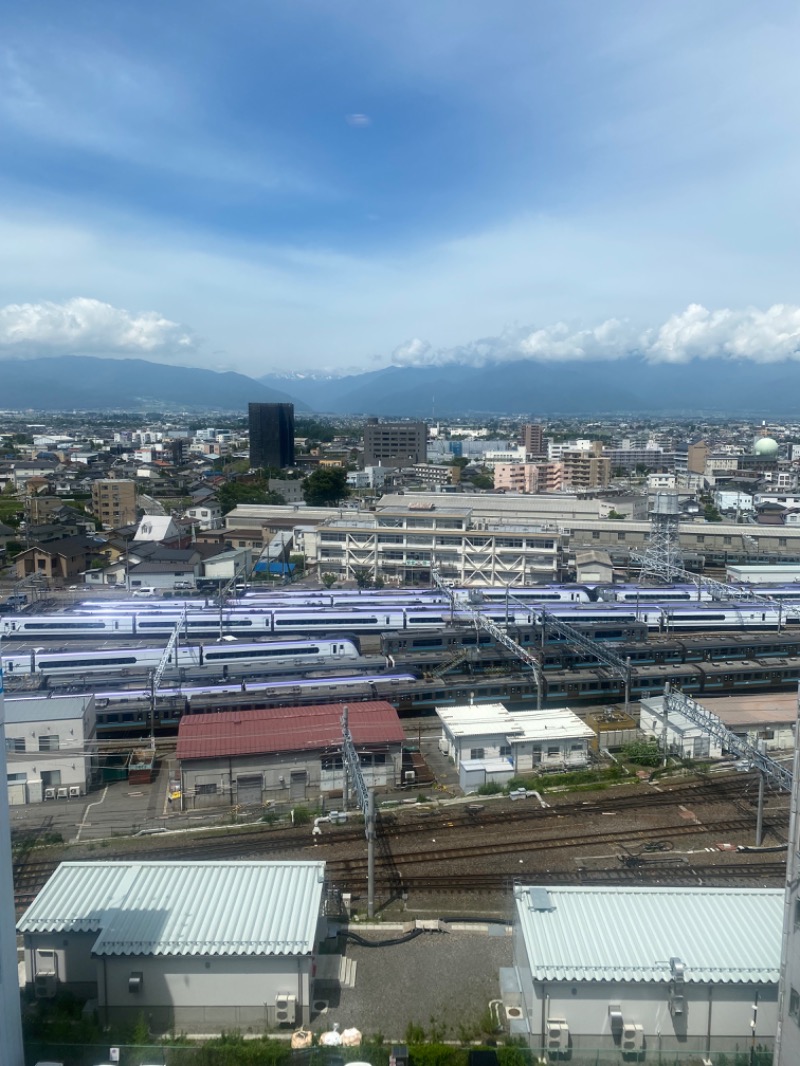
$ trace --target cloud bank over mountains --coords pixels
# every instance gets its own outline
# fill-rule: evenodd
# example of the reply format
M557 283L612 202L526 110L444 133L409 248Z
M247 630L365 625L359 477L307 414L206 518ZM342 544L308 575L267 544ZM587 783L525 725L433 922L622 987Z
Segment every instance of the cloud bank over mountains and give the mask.
M138 355L167 360L190 357L198 348L197 338L190 330L155 311L131 312L91 298L77 297L61 303L49 302L10 304L0 308L0 357L23 357L71 354L89 355L94 354L105 357Z
M479 367L492 363L525 360L550 363L610 360L639 356L651 363L685 364L694 360L714 359L747 360L757 363L776 363L800 360L800 305L776 304L763 311L756 308L710 310L699 304L691 304L684 311L670 316L659 326L643 329L624 319L609 319L591 328L576 329L562 322L541 328L527 327L504 330L501 334L451 348L434 348L426 341L415 337L396 348L390 358L391 365L409 367L464 365Z

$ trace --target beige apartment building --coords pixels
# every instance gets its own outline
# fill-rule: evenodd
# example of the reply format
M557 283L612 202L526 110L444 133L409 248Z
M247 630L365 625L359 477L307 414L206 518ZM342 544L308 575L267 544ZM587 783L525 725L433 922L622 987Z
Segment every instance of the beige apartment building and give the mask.
M137 519L136 498L136 483L131 479L99 479L92 484L92 512L105 528L112 529L135 523Z
M611 475L611 459L603 455L603 445L599 442L593 442L588 449L574 449L562 451L561 462L563 466L563 486L570 489L592 489L608 487Z

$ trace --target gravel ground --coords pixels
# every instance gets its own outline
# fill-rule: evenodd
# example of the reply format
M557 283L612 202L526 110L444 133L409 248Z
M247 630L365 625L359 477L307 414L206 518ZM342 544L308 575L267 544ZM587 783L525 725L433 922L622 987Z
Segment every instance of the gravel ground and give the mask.
M491 1000L499 996L499 967L512 965L512 938L506 935L488 935L484 932L454 932L450 933L426 933L404 944L376 949L347 943L347 954L357 962L356 988L341 991L338 1004L333 1001L326 1012L318 1016L312 1027L317 1030L329 1029L337 1021L341 1029L354 1026L367 1035L381 1032L387 1041L404 1041L409 1022L431 1030L433 1017L436 1025L446 1027L448 1038L458 1036L459 1025L472 1026L483 1016ZM370 939L384 939L394 934L369 934Z

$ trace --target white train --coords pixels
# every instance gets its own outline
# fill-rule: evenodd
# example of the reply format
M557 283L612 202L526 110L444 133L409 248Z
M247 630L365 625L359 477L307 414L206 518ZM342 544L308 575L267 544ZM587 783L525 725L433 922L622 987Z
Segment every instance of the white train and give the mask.
M360 649L353 639L336 638L311 641L277 641L249 644L178 645L170 654L166 666L172 671L184 669L189 672L213 672L225 676L229 670L264 668L275 669L301 667L305 669L328 668L339 662L352 664L360 659ZM127 671L138 672L159 667L165 648L121 648L53 653L42 648L2 655L3 670L8 677L31 675L52 676Z
M373 608L359 607L333 609L315 608L264 611L230 610L186 614L181 629L188 637L253 636L320 633L326 636L404 630L433 630L474 620L470 611L456 607ZM788 605L761 605L746 601L738 603L597 604L543 605L548 616L576 624L644 622L652 631L688 630L771 629L799 624L800 619ZM182 618L178 613L144 612L136 614L101 614L91 615L57 614L42 616L17 615L0 618L0 631L5 639L48 640L62 638L83 638L168 637ZM536 603L526 607L510 603L507 611L504 604L480 606L481 613L502 625L526 626L536 622L543 614Z

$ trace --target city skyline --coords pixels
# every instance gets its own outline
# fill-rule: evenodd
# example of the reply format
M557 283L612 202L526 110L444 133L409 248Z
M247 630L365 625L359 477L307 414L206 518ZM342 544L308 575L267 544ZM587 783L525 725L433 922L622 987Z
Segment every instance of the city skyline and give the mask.
M391 2L378 11L360 1L332 8L310 2L222 12L216 5L78 4L68 10L46 1L36 22L21 8L0 15L5 48L0 59L0 126L7 149L0 170L0 238L6 251L0 275L0 357L75 353L144 358L258 375L285 369L356 368L512 357L562 361L640 352L658 362L722 355L756 362L797 358L800 291L793 204L797 151L794 111L799 81L792 51L800 14L782 2L765 12L743 3L685 6L567 3L550 10L511 1L492 11L469 1L416 9Z

